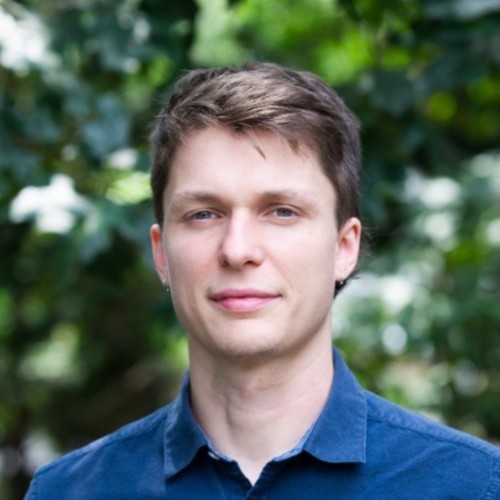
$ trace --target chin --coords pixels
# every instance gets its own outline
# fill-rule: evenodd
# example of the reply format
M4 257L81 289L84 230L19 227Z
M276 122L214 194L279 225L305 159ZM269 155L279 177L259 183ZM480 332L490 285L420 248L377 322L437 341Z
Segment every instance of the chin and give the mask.
M205 351L210 351L213 357L223 359L225 363L231 363L231 361L236 361L240 363L246 362L254 364L278 358L283 353L282 344L275 339L270 342L269 335L261 336L249 335L242 339L241 331L237 338L228 339L227 337L223 339L214 339L209 346L205 345Z

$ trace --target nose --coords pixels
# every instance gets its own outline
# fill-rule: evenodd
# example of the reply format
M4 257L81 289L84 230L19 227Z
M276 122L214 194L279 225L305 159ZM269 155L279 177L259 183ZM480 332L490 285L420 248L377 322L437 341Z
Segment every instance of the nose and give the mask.
M257 266L262 263L264 256L263 248L258 225L258 221L254 221L250 215L246 214L232 214L228 219L222 239L220 244L219 257L220 264L225 267L240 270L249 265Z

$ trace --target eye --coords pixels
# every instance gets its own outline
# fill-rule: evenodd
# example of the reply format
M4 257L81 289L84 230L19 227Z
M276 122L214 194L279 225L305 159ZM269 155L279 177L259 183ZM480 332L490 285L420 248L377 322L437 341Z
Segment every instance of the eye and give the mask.
M298 214L292 209L287 207L279 207L275 209L274 208L273 212L277 217L284 218L289 218L293 217Z
M216 215L212 212L208 210L201 210L192 214L187 217L191 220L208 220L216 217Z

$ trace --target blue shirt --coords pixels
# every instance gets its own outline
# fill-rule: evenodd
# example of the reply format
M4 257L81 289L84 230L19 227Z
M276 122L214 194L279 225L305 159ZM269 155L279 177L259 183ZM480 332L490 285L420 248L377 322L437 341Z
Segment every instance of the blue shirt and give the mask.
M268 463L253 487L242 474L236 462L220 456L212 449L193 417L189 402L189 385L186 379L177 399L159 411L87 446L38 469L27 495L29 499L99 500L152 499L309 499L500 499L500 450L492 445L413 414L361 388L338 352L334 351L335 375L328 401L314 426L294 450Z

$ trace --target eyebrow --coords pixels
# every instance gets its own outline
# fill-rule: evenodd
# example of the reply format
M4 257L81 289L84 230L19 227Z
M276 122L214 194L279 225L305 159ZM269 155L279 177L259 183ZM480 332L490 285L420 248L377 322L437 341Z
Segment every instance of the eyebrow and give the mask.
M314 206L315 200L314 194L303 191L292 189L277 189L279 190L263 191L257 195L260 200L272 202L280 202L286 200L294 200ZM213 192L205 191L184 191L179 193L174 194L170 203L170 208L174 211L183 207L183 205L194 202L211 203L221 202L222 197Z
M265 200L274 201L279 202L285 200L296 200L300 202L305 203L309 205L313 205L316 199L313 194L305 191L301 191L292 189L283 189L279 190L266 191L261 193L260 197Z
M184 191L179 193L174 194L170 202L170 208L174 211L183 207L183 205L194 202L213 202L217 201L221 198L213 193L206 191Z

